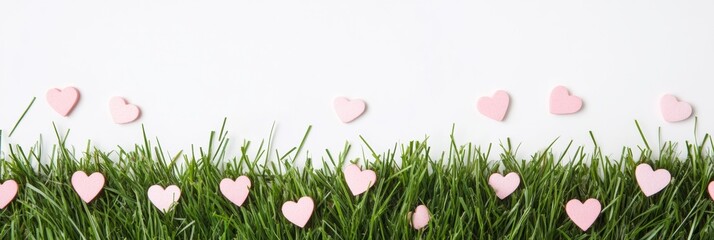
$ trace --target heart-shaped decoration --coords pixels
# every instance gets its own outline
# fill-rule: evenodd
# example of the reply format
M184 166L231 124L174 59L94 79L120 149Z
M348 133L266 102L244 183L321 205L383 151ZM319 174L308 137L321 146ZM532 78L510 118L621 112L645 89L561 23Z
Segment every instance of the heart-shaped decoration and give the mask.
M165 188L165 189L159 185L152 185L148 190L148 197L154 206L164 213L170 210L178 201L181 195L181 190L175 185L171 185Z
M586 232L590 228L600 214L602 207L600 202L596 199L590 198L583 203L576 199L573 199L567 202L566 207L566 212L570 219L581 229Z
M567 88L560 86L556 86L552 91L550 97L550 113L558 115L572 114L577 112L581 109L583 104L582 99L576 96L572 96Z
M17 194L19 188L17 182L13 180L8 180L1 184L0 185L0 209L4 209L7 205L13 201Z
M498 173L492 174L489 178L488 183L495 191L497 198L504 199L513 193L517 189L520 184L520 178L518 174L514 172L511 172L505 176L505 177Z
M410 223L414 229L418 230L423 228L427 226L430 220L430 214L428 208L424 205L418 205L414 211L415 212L409 212L407 217Z
M139 118L141 112L138 106L128 103L128 101L121 97L113 97L110 101L110 111L114 122L119 124L123 124L132 122Z
M650 165L642 163L638 165L635 170L635 174L636 180L642 191L647 197L651 196L659 192L663 189L670 183L671 179L671 175L669 171L665 169L659 169L654 171Z
M662 115L665 121L670 122L677 122L682 121L687 119L691 116L693 111L692 107L689 103L678 100L675 96L667 94L662 97L660 101L660 106Z
M71 180L72 185L74 189L80 197L85 203L91 202L101 191L104 186L105 182L105 178L100 172L95 172L88 176L84 171L77 171L72 175Z
M480 97L477 103L477 108L479 112L485 116L498 121L502 121L505 117L509 107L510 101L510 97L508 93L502 90L498 90L500 91L496 91L492 97Z
M79 91L73 87L67 87L62 90L55 88L49 90L46 94L46 98L50 106L58 113L63 116L68 116L72 111L78 102L80 97Z
M306 196L301 198L297 202L289 201L285 202L282 206L282 212L286 219L297 226L303 228L307 223L311 217L314 209L314 203L312 198Z
M362 171L357 165L351 164L343 168L343 173L347 184L350 190L354 196L356 196L367 191L370 187L374 185L376 181L376 173L371 170L366 170Z
M334 99L334 108L340 120L344 123L348 123L353 121L363 114L366 109L366 103L362 100L357 99L353 100L343 97L339 97Z
M708 184L708 188L707 188L710 198L712 198L713 201L714 199L714 181L713 181Z
M229 178L222 179L219 185L220 190L223 195L229 200L233 203L238 206L242 205L246 199L249 193L251 185L250 179L246 176L241 176L233 180Z

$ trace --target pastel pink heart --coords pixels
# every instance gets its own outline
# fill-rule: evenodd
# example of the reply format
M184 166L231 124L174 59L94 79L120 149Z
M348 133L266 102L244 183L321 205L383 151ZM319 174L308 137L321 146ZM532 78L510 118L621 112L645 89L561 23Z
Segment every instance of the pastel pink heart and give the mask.
M675 96L667 94L663 96L660 101L660 106L662 115L665 121L670 122L677 122L682 121L687 119L691 116L693 111L691 106L688 102L679 101Z
M352 164L347 166L343 169L343 173L347 184L350 190L354 196L356 196L367 191L370 187L374 185L376 181L376 173L371 170L362 170L356 165Z
M707 188L709 195L712 200L714 200L714 181L713 181L708 184L708 188Z
M121 97L113 97L110 101L109 106L110 104L110 112L112 116L114 122L119 124L123 124L132 122L139 118L141 112L138 106L128 103L128 101Z
M1 184L0 185L0 209L3 209L14 200L17 195L19 187L18 186L17 182L13 180L8 180Z
M282 206L282 212L285 218L293 224L302 228L306 225L309 220L310 219L314 209L314 203L312 198L306 196L301 198L297 202L289 201L285 202Z
M558 115L572 114L577 112L581 109L583 104L582 99L576 96L571 95L568 89L562 86L556 86L552 91L550 97L550 113Z
M353 100L343 97L339 97L334 99L333 103L334 107L339 119L344 123L348 123L353 121L363 114L366 109L366 103L362 100L357 99Z
M171 185L165 188L165 189L159 185L152 185L148 190L148 197L154 206L164 213L169 211L178 201L181 195L181 190L175 185Z
M583 203L576 199L573 199L567 202L566 207L566 212L569 217L578 227L584 231L587 231L597 219L601 211L602 207L600 202L596 199L590 198Z
M516 173L512 172L504 176L498 173L494 173L489 177L488 184L493 188L495 192L497 197L501 199L504 199L513 193L517 189L520 184L520 176Z
M646 164L639 164L635 170L635 174L636 180L642 191L647 197L651 196L659 192L663 189L670 183L671 179L671 175L669 171L665 169L659 169L654 171L650 165Z
M77 171L72 175L71 180L72 185L74 189L80 197L85 203L91 202L101 191L104 186L105 182L105 178L100 172L95 172L88 176L84 171Z
M229 200L236 205L241 206L247 198L250 190L251 184L250 179L246 176L241 176L233 180L229 178L222 179L219 185L220 190L223 195Z
M427 226L430 220L430 214L428 208L424 205L418 205L414 211L415 212L409 212L408 214L408 218L413 228L417 230L421 229Z
M79 91L73 87L67 87L62 90L55 88L51 89L46 93L46 97L47 101L53 110L54 109L58 113L63 116L68 116L72 111L78 102L80 97Z
M502 121L505 117L509 107L510 101L510 97L507 92L500 90L496 91L492 97L480 97L477 103L477 108L480 113L485 116L498 121Z

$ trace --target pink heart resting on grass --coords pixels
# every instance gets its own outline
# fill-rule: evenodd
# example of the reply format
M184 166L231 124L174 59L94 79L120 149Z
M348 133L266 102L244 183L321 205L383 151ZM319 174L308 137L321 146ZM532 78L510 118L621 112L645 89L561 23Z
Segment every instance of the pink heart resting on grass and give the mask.
M250 179L246 176L240 176L234 180L227 178L220 181L219 187L222 194L229 200L233 203L238 206L242 205L246 199L249 193L251 185Z
M591 198L582 203L578 199L573 199L567 202L566 207L566 212L570 219L581 229L586 232L590 228L595 221L599 215L602 207L600 202L596 199Z
M88 176L84 171L77 171L72 175L71 180L72 185L74 189L80 197L85 203L91 202L101 191L104 186L105 182L105 178L100 172L95 172Z
M306 196L301 198L297 202L289 201L285 202L282 206L282 212L286 219L297 226L302 228L306 225L310 218L313 212L314 208L314 203L312 198Z
M671 180L671 176L670 172L665 169L659 169L654 171L650 165L642 163L638 165L635 170L635 174L636 180L642 191L647 197L651 196L659 192L663 189L669 184Z
M164 213L169 211L178 201L181 195L181 190L175 185L171 185L165 188L165 189L159 185L152 185L148 190L148 197L154 206Z
M677 122L685 120L689 118L692 114L692 107L689 103L678 100L675 96L667 94L662 97L660 101L660 106L662 115L665 121L670 122Z
M351 164L343 169L345 180L350 190L354 196L356 196L367 191L370 187L374 185L376 181L376 173L371 170L366 170L362 171L357 165Z
M334 108L340 120L344 123L348 123L353 121L363 114L366 109L366 103L362 100L357 99L353 100L343 97L339 97L334 99Z
M498 173L492 174L489 178L488 183L495 191L497 198L504 199L513 193L517 189L520 184L520 176L516 173L512 172L504 176Z
M62 90L55 88L49 90L46 94L46 98L50 106L58 113L63 116L68 116L72 111L78 102L80 97L79 91L73 87L67 87Z
M477 108L479 112L485 116L498 121L502 121L505 117L509 107L510 101L510 97L507 92L500 90L496 91L492 97L480 97L477 103Z
M114 122L119 124L123 124L132 122L136 120L140 115L140 109L136 105L130 104L122 97L113 97L110 101L110 111Z
M708 184L708 188L707 188L709 195L712 200L714 200L714 181L713 181Z
M418 230L423 228L427 226L430 220L430 214L428 208L424 205L418 205L414 211L415 212L409 212L407 217L410 223L414 229Z
M4 209L7 205L13 201L17 194L19 188L17 182L13 180L8 180L1 184L0 185L0 209Z
M550 97L550 113L558 115L572 114L578 112L582 107L582 99L576 96L571 95L568 89L562 86L556 86L552 91Z

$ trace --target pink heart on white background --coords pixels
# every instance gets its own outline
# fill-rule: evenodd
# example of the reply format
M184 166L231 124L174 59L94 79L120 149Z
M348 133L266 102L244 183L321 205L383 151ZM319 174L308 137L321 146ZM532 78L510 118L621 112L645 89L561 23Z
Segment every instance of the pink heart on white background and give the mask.
M12 202L17 195L19 187L18 186L17 182L13 180L8 180L1 184L0 185L0 209L4 209L8 204Z
M590 228L595 221L599 215L602 208L601 203L596 199L590 198L583 203L576 199L573 199L567 202L566 207L566 212L570 219L581 229L586 232Z
M165 189L159 185L152 185L148 190L148 197L154 206L164 213L170 210L178 201L181 195L181 190L175 185L171 185L165 188Z
M659 192L663 189L670 183L671 179L671 175L669 171L665 169L659 169L654 171L650 165L642 163L638 165L635 170L635 174L636 180L642 191L647 197L651 196Z
M415 212L409 212L408 214L408 218L413 228L417 230L421 229L427 226L430 220L430 214L428 208L424 205L418 205L414 211Z
M357 165L351 164L343 169L345 180L350 190L354 196L356 196L367 191L370 187L374 185L376 181L376 173L371 170L366 170L362 171Z
M334 99L333 104L334 104L334 108L340 120L344 123L348 123L353 121L359 117L365 112L366 108L366 104L363 100L357 99L351 100L347 98L343 97L339 97Z
M662 97L660 101L660 106L662 115L665 121L670 122L677 122L682 121L687 119L691 116L693 111L692 107L689 103L678 100L675 96L667 94Z
M101 191L104 186L105 182L105 178L100 172L95 172L88 176L85 172L81 171L77 171L72 175L71 180L72 185L74 189L80 197L85 203L91 202Z
M297 202L289 201L285 202L282 206L282 212L286 219L297 226L303 228L307 223L311 217L314 209L314 203L312 198L306 196L301 198Z
M485 116L498 121L502 121L505 117L509 107L510 101L510 97L507 92L500 90L496 91L492 97L480 97L477 103L477 108L479 112Z
M73 87L67 87L62 90L55 88L51 89L46 93L46 97L47 101L53 110L63 116L68 116L72 111L78 102L80 97L79 91Z
M128 103L128 101L121 97L113 97L110 101L109 106L110 104L110 112L112 116L114 122L119 124L123 124L132 122L139 118L141 112L138 106Z
M712 200L714 200L714 181L713 181L708 184L708 188L707 188L709 195Z
M234 180L227 178L220 181L219 187L222 194L229 200L233 203L238 206L242 205L246 199L249 193L251 185L250 179L246 176L240 176Z
M520 184L520 178L517 173L511 172L506 175L505 177L498 173L492 174L489 178L488 183L495 191L497 198L504 199L513 193L517 189Z
M552 91L550 97L550 113L558 115L572 114L577 112L581 109L583 104L582 99L576 96L571 95L568 89L562 86L556 86Z

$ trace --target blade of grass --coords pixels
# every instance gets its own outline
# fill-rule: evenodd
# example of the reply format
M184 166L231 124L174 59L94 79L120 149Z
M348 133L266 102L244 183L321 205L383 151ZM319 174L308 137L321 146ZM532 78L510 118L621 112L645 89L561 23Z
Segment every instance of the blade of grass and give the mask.
M19 119L17 120L15 124L11 130L9 134L9 137L11 137L20 123L24 118L31 107L34 103L36 99L34 96L26 108L23 112Z

